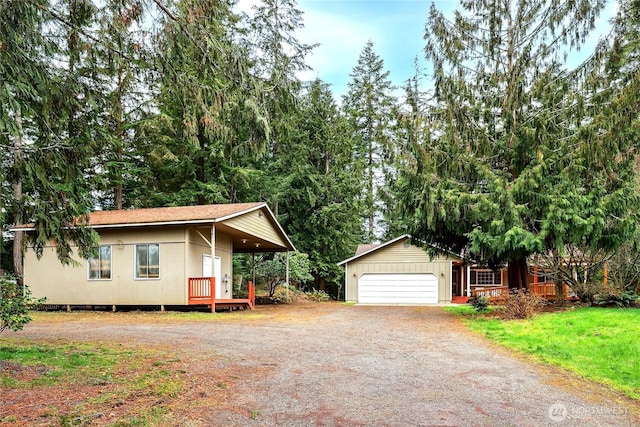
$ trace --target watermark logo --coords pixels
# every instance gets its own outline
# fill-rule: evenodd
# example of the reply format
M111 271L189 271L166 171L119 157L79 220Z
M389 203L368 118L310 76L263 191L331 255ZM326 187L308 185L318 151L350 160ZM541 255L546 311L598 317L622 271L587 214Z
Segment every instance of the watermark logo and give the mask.
M568 407L564 404L558 402L549 406L548 411L548 417L554 422L559 423L569 418L575 419L599 417L599 416L608 417L614 417L623 416L628 414L627 408L620 406L572 406Z
M567 417L568 413L567 407L563 404L559 403L555 403L550 406L548 410L548 415L550 419L554 422L560 422L564 421Z

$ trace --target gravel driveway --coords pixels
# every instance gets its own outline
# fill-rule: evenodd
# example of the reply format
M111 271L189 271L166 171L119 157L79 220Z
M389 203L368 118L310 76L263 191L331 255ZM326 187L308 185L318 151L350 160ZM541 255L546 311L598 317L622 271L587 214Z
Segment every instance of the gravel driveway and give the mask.
M543 426L640 426L640 403L556 369L533 364L466 331L459 320L445 313L441 307L385 307L351 306L336 303L316 304L307 303L290 306L259 307L249 316L235 313L210 321L163 320L159 322L127 322L127 314L104 313L96 320L70 315L70 322L34 322L18 335L22 338L121 341L160 346L176 351L188 368L200 373L201 380L193 382L192 394L203 398L216 383L225 382L225 393L216 395L218 404L193 404L185 406L183 414L175 414L174 419L188 419L188 426Z

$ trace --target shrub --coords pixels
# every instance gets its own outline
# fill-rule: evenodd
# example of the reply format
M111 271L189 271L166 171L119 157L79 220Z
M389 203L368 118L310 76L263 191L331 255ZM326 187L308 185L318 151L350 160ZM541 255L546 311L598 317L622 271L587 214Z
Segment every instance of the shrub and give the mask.
M317 290L314 288L311 292L307 292L306 294L309 299L313 301L321 302L325 302L329 300L330 298L329 294L321 290Z
M505 300L500 310L501 316L506 319L526 319L531 317L535 314L539 312L542 307L542 299L538 296L529 292L525 289L513 290Z
M636 305L640 297L630 290L622 292L616 291L612 289L609 289L608 292L603 292L599 294L595 295L593 303L594 305L603 306L632 307Z
M474 295L469 299L468 303L472 305L474 309L478 312L485 312L488 310L490 299L488 296L484 295Z
M33 319L29 316L29 310L37 309L46 299L33 300L29 289L25 286L21 286L13 280L5 279L0 279L0 332L6 329L10 329L14 331L20 330Z

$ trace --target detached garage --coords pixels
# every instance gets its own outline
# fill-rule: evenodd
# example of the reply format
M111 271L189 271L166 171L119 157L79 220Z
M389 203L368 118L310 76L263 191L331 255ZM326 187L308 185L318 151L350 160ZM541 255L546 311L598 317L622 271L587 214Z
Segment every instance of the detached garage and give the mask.
M452 256L440 255L432 259L424 249L410 244L410 237L406 235L382 244L360 245L355 256L338 263L345 268L345 300L365 304L434 304L451 302L452 274L453 263L461 260Z

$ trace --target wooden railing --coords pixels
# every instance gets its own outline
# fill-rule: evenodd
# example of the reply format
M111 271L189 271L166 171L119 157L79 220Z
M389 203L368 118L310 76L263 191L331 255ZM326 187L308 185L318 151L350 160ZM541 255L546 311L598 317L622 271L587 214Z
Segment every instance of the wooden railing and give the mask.
M197 277L188 279L188 304L193 305L206 304L211 306L211 311L215 312L216 305L228 307L236 307L249 306L252 310L255 306L255 287L251 280L248 283L248 298L244 299L217 299L215 293L215 277Z
M555 299L557 296L557 288L555 282L543 282L537 283L535 282L528 285L529 291L543 298L548 299ZM562 285L562 293L566 299L571 297L571 289L564 282Z
M215 277L197 277L195 278L189 278L188 282L189 304L196 303L199 301L207 302L215 299Z
M248 297L250 305L250 307L252 310L255 306L255 287L252 281L248 281Z
M497 299L508 296L509 292L509 288L505 286L501 286L499 287L495 287L477 288L472 291L472 296L486 296L492 299Z

